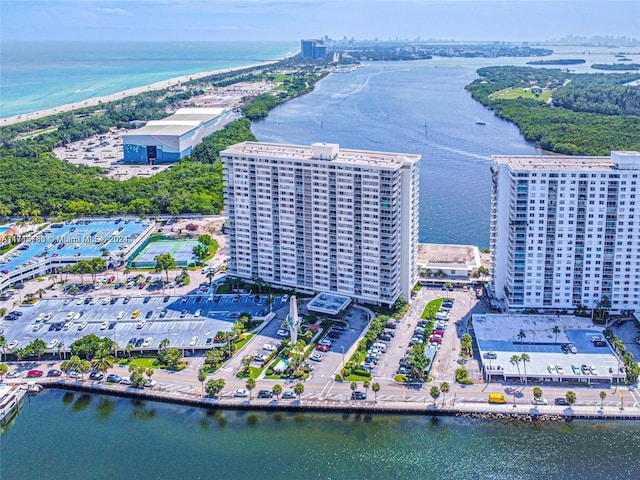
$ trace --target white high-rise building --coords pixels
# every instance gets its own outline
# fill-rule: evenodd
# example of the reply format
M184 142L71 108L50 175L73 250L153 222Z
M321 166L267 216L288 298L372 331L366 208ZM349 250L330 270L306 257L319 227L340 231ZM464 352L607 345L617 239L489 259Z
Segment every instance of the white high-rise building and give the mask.
M577 306L593 308L606 296L610 300L613 311L639 310L640 304L640 152L614 152L608 157L538 156L495 156L492 168L491 243L494 293L510 310L529 309L571 309Z
M416 278L416 259L418 236L419 155L340 149L338 145L321 143L305 146L245 142L232 146L220 153L224 166L225 188L224 192L229 250L228 275L251 280L260 279L275 286L295 289L301 292L336 292L361 301L392 305L402 294L408 301Z

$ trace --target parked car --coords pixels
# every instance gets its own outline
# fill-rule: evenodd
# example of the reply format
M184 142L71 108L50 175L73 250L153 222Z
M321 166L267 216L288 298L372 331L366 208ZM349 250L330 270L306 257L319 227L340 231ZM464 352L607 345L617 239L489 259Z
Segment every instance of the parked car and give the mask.
M272 392L268 390L260 390L258 393L257 397L260 398L266 398L268 399L273 397L273 392Z
M536 398L534 397L531 402L534 405L547 405L548 403L546 399L542 398Z
M316 352L314 352L309 358L314 361L318 362L322 361L323 358L321 354Z
M47 376L50 377L58 377L62 375L62 371L58 369L52 369L47 372Z
M353 391L351 395L351 400L366 400L366 398L367 398L365 393L360 391Z
M94 371L95 372L91 372L89 376L89 379L99 381L103 379L104 378L104 374L103 373Z
M316 350L323 352L325 352L325 353L329 351L329 347L325 345L317 345L316 348Z
M554 400L555 405L569 405L565 397L559 397Z
M289 335L289 330L279 329L276 334L281 337L288 337Z
M275 345L267 343L268 344L264 344L262 347L263 350L271 352L276 350L277 349Z
M283 399L293 399L297 398L297 395L292 391L284 391L281 397Z
M116 374L108 374L106 380L107 382L116 383L120 382L120 381L122 377Z
M245 389L236 389L233 395L235 397L248 397L249 395L247 390Z

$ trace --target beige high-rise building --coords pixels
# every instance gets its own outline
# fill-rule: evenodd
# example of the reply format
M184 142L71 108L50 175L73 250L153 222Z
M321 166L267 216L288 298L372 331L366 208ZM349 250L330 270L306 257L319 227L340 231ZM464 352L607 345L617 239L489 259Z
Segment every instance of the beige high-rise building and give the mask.
M342 149L336 144L317 143L307 146L245 142L232 146L220 153L224 166L225 188L224 194L229 244L228 275L251 280L260 279L275 286L295 289L301 292L333 292L349 296L359 301L392 305L401 295L410 301L412 288L416 281L416 258L418 238L419 189L419 155Z

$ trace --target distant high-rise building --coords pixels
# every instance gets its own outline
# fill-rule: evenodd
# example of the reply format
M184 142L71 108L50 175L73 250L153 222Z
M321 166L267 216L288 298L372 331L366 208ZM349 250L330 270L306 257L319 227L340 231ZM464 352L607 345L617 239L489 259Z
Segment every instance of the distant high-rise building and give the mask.
M320 59L325 59L327 55L327 49L322 40L301 40L301 54L303 58Z
M337 144L316 144L304 146L243 142L220 152L224 167L229 259L227 266L228 275L253 280L257 278L281 288L294 288L302 292L333 292L367 302L391 305L402 295L409 301L416 278L416 260L418 240L419 155L340 149Z
M640 303L640 152L614 152L609 157L559 156L495 156L492 168L491 245L494 293L510 310L527 309L569 309L579 306L594 308L605 297L610 299L612 311L639 310Z

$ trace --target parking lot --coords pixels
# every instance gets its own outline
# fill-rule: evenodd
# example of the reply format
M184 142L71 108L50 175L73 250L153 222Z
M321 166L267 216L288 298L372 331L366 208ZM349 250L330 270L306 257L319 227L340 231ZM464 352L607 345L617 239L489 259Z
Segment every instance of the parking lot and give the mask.
M75 340L89 334L112 338L123 350L129 342L138 349L152 350L157 348L162 339L169 338L171 346L196 349L211 348L214 335L219 331L230 331L234 323L241 313L247 312L256 317L266 315L269 310L266 303L267 296L241 295L213 295L208 289L198 295L176 296L130 296L126 297L94 296L81 296L74 298L43 299L31 307L20 307L15 320L3 319L0 324L9 345L18 342L15 346L22 347L38 338L46 342L51 353L58 353L57 342L63 343L61 350L66 351ZM273 308L280 307L281 298L276 296Z

